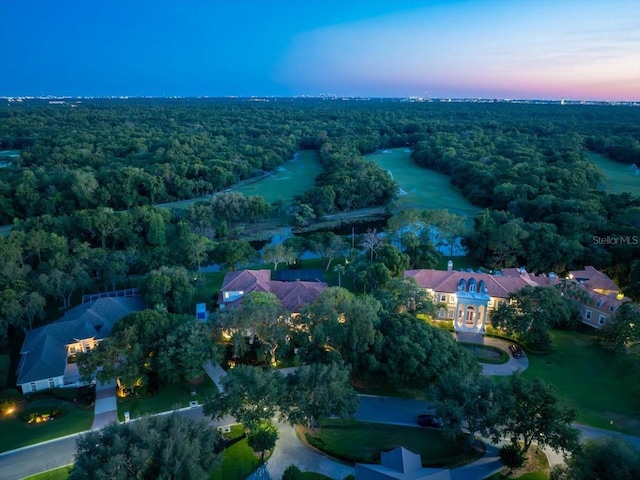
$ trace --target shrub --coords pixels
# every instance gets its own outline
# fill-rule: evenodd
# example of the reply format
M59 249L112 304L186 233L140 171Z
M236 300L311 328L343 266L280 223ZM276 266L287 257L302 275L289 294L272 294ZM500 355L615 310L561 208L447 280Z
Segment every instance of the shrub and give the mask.
M301 470L296 466L292 464L292 465L288 466L284 472L282 478L282 480L302 480L303 478L303 474Z
M517 445L513 444L508 444L503 446L499 450L499 457L501 461L509 471L510 473L522 467L526 463L526 458Z
M22 417L23 421L28 424L35 423L42 423L64 416L67 412L66 406L58 405L51 405L49 406L42 406L34 407L23 412Z

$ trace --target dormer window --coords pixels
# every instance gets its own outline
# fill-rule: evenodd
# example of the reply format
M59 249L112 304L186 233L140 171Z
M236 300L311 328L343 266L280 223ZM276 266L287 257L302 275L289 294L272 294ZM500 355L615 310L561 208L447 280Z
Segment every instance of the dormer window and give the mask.
M458 290L461 291L466 291L466 281L463 277L463 279L461 279L458 286Z
M481 280L478 286L480 294L481 293L486 293L487 289L484 280Z
M475 293L476 291L476 283L475 279L471 278L469 281L469 292L471 293Z

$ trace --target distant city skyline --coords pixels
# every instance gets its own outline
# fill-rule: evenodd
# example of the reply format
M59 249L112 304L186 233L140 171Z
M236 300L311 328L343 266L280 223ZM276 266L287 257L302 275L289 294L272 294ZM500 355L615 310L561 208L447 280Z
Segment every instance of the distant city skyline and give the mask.
M0 96L243 96L321 96L462 98L591 101L640 101L640 0L395 0L184 0L180 1L148 0L0 0Z

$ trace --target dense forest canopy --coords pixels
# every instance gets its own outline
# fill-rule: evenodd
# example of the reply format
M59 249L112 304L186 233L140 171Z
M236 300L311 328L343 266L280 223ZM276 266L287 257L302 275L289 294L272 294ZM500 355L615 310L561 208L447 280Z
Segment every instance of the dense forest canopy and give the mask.
M588 265L603 269L619 282L631 297L640 298L640 233L640 193L606 194L603 188L603 175L586 156L592 150L619 162L640 165L640 109L629 106L433 102L417 103L388 100L271 99L259 102L248 99L86 99L53 105L42 99L0 104L0 150L20 150L0 172L0 224L13 224L13 233L1 239L0 300L3 324L30 325L42 315L45 301L55 300L67 309L75 292L109 289L149 275L144 291L164 295L156 284L181 285L191 272L212 261L230 269L254 259L255 252L233 232L238 222L257 222L271 215L288 216L295 225L303 225L333 213L384 205L392 214L399 187L389 174L362 156L387 147L410 148L416 164L450 175L452 184L477 206L484 207L463 239L472 262L490 269L525 265L530 271L564 271ZM294 199L292 205L268 204L260 197L223 192L239 182L276 168L304 149L317 151L323 170L310 190ZM409 259L390 263L420 267L423 258L432 260L431 247L417 244L405 234L401 243ZM158 203L206 197L181 211L153 208ZM168 310L183 311L184 298L168 299ZM382 286L391 269L371 284ZM382 270L363 266L363 273ZM618 242L600 241L612 237Z
M94 100L55 106L38 100L0 105L0 149L20 149L22 155L0 173L0 191L3 195L0 222L5 224L36 215L70 213L78 209L106 206L117 210L212 194L266 170L273 169L292 157L297 149L318 149L325 170L316 183L324 195L333 198L333 208L343 210L388 202L395 194L393 184L373 166L361 162L360 155L391 146L413 146L415 162L452 175L452 181L475 204L505 210L510 201L529 202L540 195L561 195L584 198L602 182L596 167L584 158L587 147L623 162L640 164L640 111L631 107L449 103L415 103L384 101L275 100L267 103L238 100ZM530 215L528 206L521 206L524 215Z

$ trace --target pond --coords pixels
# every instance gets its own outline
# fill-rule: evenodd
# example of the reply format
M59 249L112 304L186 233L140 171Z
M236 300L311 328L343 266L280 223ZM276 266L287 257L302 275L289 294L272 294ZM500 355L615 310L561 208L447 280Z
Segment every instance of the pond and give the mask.
M638 165L634 164L627 164L612 160L602 155L593 152L589 152L588 157L604 174L605 178L603 188L608 193L613 193L618 194L628 192L636 195L640 195L640 169Z

